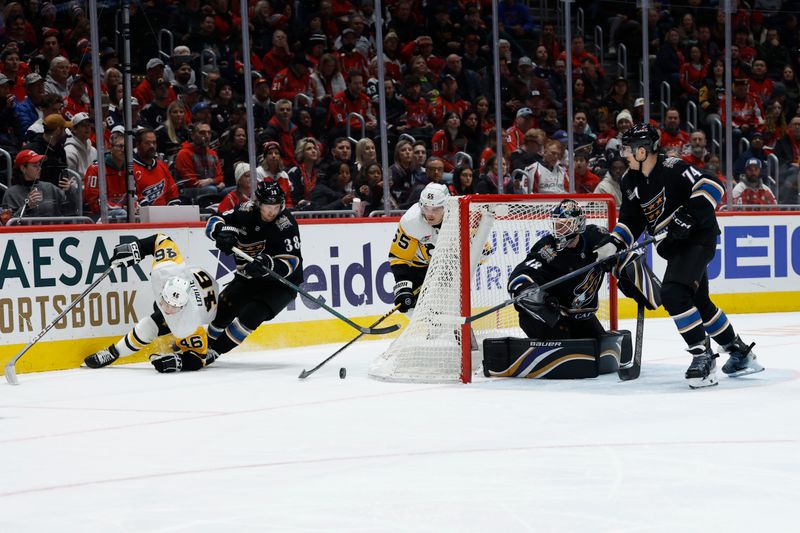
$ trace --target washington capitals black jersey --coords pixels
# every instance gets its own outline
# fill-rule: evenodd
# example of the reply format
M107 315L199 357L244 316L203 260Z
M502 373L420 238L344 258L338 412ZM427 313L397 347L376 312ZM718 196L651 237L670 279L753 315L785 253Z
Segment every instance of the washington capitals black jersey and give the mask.
M587 225L586 230L581 234L576 247L557 250L555 237L547 235L536 242L531 249L523 262L516 266L511 275L508 289L511 294L518 294L524 287L533 283L541 285L594 262L597 258L593 251L608 235L608 230L599 226ZM565 281L546 290L547 294L557 299L563 315L578 319L586 318L598 310L598 292L604 280L605 271L599 266L582 275Z
M656 164L649 176L631 168L622 176L621 185L623 199L618 222L612 233L617 238L624 242L626 246L631 246L646 228L651 235L655 235L667 228L676 210L682 206L695 218L696 223L686 243L713 245L720 230L716 219L715 210L725 191L714 176L702 172L686 162L678 158L659 156ZM659 253L663 256L666 247L662 248L666 241L662 241L659 247Z
M236 227L239 231L237 247L252 257L263 253L272 256L274 263L273 270L295 284L300 284L303 280L303 272L300 237L297 221L289 211L283 210L273 222L264 222L261 218L258 206L251 202L243 202L235 208L220 215L209 218L206 228L206 235L212 239L217 226L226 225ZM246 261L236 256L237 275L244 275L243 270Z

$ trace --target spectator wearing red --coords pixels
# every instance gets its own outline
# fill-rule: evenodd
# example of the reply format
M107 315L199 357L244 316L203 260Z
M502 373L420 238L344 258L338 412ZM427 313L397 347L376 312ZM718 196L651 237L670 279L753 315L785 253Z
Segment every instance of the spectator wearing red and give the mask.
M752 64L752 70L749 82L749 92L755 96L758 101L767 102L771 99L775 85L773 80L768 78L767 63L762 59L756 59Z
M456 113L460 118L470 107L469 102L458 97L458 83L455 77L450 74L446 74L440 83L440 94L433 102L431 106L431 116L435 127L444 127L446 116L451 113Z
M204 194L212 194L221 191L224 187L224 178L219 157L216 151L209 147L212 135L210 123L205 122L197 122L193 124L191 135L191 141L184 142L176 157L175 164L175 170L176 176L183 184L184 193L194 197Z
M442 128L434 133L431 143L431 156L441 158L444 162L446 172L451 172L455 168L456 156L457 153L464 150L466 146L466 139L463 135L460 129L461 124L460 115L456 112L449 112L445 115L445 119Z
M682 151L684 145L688 144L690 140L689 134L685 131L680 129L680 114L677 108L671 107L666 110L664 123L661 129L660 148L668 151L672 149L677 150L678 152Z
M349 74L348 88L334 96L330 104L329 113L331 123L334 129L334 137L343 136L349 113L358 113L365 119L367 131L375 128L375 118L373 113L371 100L364 91L364 76L359 72L352 70ZM351 131L358 131L361 127L361 123L354 117L350 119Z
M180 205L180 201L177 187L167 165L156 157L157 151L157 142L155 132L149 128L141 128L136 133L136 155L134 159L134 177L136 185L136 192L139 205L144 206Z
M431 37L427 35L423 35L418 37L401 48L401 55L405 60L409 60L415 55L421 56L425 61L429 69L435 78L438 78L446 64L444 60L434 55L433 54L433 41Z
M357 36L355 31L351 28L345 28L342 33L341 38L341 48L338 53L338 57L342 70L346 75L349 82L349 76L351 72L358 72L364 77L368 76L369 66L367 57L360 51L356 48Z
M383 56L384 62L385 76L387 79L400 80L402 77L402 69L403 65L399 59L399 39L397 35L394 31L390 31L384 38ZM370 60L370 68L374 68L377 73L377 56Z
M692 100L696 102L698 98L699 90L703 82L708 75L710 63L709 59L703 57L701 48L698 45L694 44L689 47L688 58L681 64L679 72L679 80L680 86L685 94Z
M532 128L536 127L533 111L529 107L524 107L519 109L516 113L514 124L505 131L504 138L508 151L513 152L523 145L525 133Z
M333 16L339 18L346 17L355 10L354 4L348 0L330 0L332 11Z
M753 94L748 91L748 80L744 78L734 80L732 104L732 121L733 127L739 129L743 135L747 135L753 131L761 131L764 124L764 115L760 103ZM727 123L725 97L720 97L720 113L723 126Z
M561 142L552 139L545 142L542 161L533 164L525 169L533 179L533 187L532 192L537 193L563 193L569 190L569 181L567 169L561 162L562 157L564 152L564 148Z
M762 162L756 158L751 158L746 162L745 169L745 174L743 178L733 189L731 199L733 205L756 206L764 206L760 209L770 209L765 206L775 206L777 202L770 188L764 184L761 176L762 170Z
M252 193L252 181L250 167L248 163L242 162L237 162L234 168L234 174L236 181L236 188L228 193L219 204L217 209L219 213L224 213L236 207L241 203L249 200Z
M140 106L144 107L153 101L155 88L160 79L164 79L164 74L165 66L162 60L157 58L151 58L146 65L146 74L145 79L133 90L133 96L137 98ZM177 99L174 89L169 86L166 105ZM90 77L85 79L91 79Z
M60 33L58 29L50 27L43 27L41 30L43 38L39 53L40 61L44 64L50 65L53 59L59 56L68 57L67 52L61 47L60 40Z
M320 159L320 151L317 141L313 138L302 138L298 141L295 151L295 158L299 164L288 171L289 178L292 188L291 196L293 205L298 209L307 208L311 206L311 194L316 185L319 175L318 170L318 166Z
M107 203L110 211L124 211L127 192L127 183L125 159L125 149L124 132L113 132L110 138L110 151L105 153L105 168ZM100 214L99 197L99 163L94 163L87 168L83 181L83 189L84 201L89 213L96 215Z
M275 107L275 114L269 121L261 137L266 141L274 141L278 143L282 152L283 164L285 168L291 168L297 164L294 158L295 143L295 139L297 132L297 126L291 121L292 113L292 101L285 99L281 99L276 102Z
M283 156L281 147L276 141L267 141L263 146L263 156L260 164L256 169L258 181L264 180L266 181L277 182L284 193L287 208L292 208L293 204L291 198L292 187L287 173L284 168L283 161Z
M311 79L310 70L311 64L303 54L296 54L291 60L288 67L279 71L273 80L271 91L271 96L277 99L286 99L293 100L297 94L302 93L312 99L316 97L315 90L315 85Z
M278 72L288 67L290 61L293 55L290 50L287 35L283 30L277 30L273 33L272 42L272 47L264 56L262 60L263 68L264 72L269 79L274 79Z
M735 79L741 79L749 77L751 70L750 63L743 60L740 55L740 48L734 44L731 47L731 67L732 77Z
M433 125L431 121L431 110L427 100L421 96L421 87L419 79L413 76L407 76L404 81L404 88L402 100L405 110L405 123L398 126L398 132L408 133L414 137L421 135L431 135L433 131Z
M735 32L734 39L734 43L739 49L739 56L742 61L748 64L752 64L757 54L756 49L750 45L750 33L747 27L738 27Z
M22 101L26 96L26 77L29 72L28 65L20 60L20 55L16 45L9 44L0 54L0 73L4 74L15 83L12 92L18 101Z
M702 130L698 130L690 134L689 147L687 153L682 154L682 159L697 168L702 169L705 167L705 157L707 153L706 147L707 145L707 139L705 134Z
M574 73L576 70L579 74L582 61L586 58L591 60L595 66L597 73L602 78L606 76L597 57L585 50L585 42L582 35L576 35L572 37L571 64ZM562 51L558 56L552 56L566 61L566 51Z
M64 100L64 108L62 113L67 120L72 120L74 116L80 113L90 113L90 103L87 91L87 81L78 75L69 78L68 83L68 95Z
M574 182L575 186L575 193L580 194L591 194L600 183L601 179L598 175L591 171L588 166L588 160L586 152L582 151L577 151L573 157L574 162L575 178Z

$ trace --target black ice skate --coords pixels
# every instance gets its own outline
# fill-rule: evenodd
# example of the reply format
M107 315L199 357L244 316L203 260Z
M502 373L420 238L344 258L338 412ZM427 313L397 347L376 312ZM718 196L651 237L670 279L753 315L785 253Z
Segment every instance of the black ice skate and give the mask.
M692 362L686 372L685 376L688 381L689 387L693 389L702 388L717 385L718 383L716 375L716 364L715 360L718 355L712 352L707 339L704 343L700 345L693 346L687 349L693 357Z
M90 368L100 368L109 365L118 359L119 355L114 345L110 345L108 349L103 349L94 354L87 357L84 361L85 365Z
M752 347L756 344L752 342L749 346L744 343L738 335L736 339L730 344L723 348L729 354L729 358L722 368L723 372L730 377L738 377L763 371L764 367L758 363L756 356L752 351Z

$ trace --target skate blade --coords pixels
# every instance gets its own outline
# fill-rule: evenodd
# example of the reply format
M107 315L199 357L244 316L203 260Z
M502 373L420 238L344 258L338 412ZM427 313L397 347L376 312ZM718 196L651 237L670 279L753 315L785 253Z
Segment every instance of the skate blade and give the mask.
M716 375L712 374L705 378L687 378L688 384L691 389L696 389L709 387L718 385L718 381Z
M753 365L741 370L725 374L729 377L740 377L761 372L765 370L763 366L756 364L756 366L752 366Z

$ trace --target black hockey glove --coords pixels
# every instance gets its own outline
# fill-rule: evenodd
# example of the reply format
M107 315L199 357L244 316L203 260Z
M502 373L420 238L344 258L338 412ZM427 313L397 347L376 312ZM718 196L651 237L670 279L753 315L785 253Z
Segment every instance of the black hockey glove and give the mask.
M149 358L151 363L159 373L172 373L181 371L183 367L183 362L181 358L181 354L155 354Z
M668 229L668 237L673 240L683 240L688 238L696 221L694 216L681 205L674 213Z
M269 254L261 254L252 261L245 265L243 270L245 275L251 278L260 278L269 275L269 271L273 269L274 265L274 260Z
M232 252L232 248L238 244L238 239L239 231L235 226L224 225L215 231L214 237L217 248L224 253L230 255Z
M413 286L411 281L406 280L397 282L394 287L394 292L395 298L394 302L400 312L405 313L415 306L416 302L416 297L413 291Z
M138 263L141 259L141 255L138 242L134 241L129 243L120 244L116 246L110 261L111 266L129 267Z
M535 319L543 322L550 327L554 326L560 317L559 305L557 299L543 291L537 285L532 285L521 292L516 302L515 307L518 312L523 312Z
M608 235L602 240L594 250L596 256L596 260L604 262L601 265L604 271L609 272L613 269L617 259L614 255L625 249L625 244L620 240L610 235Z

